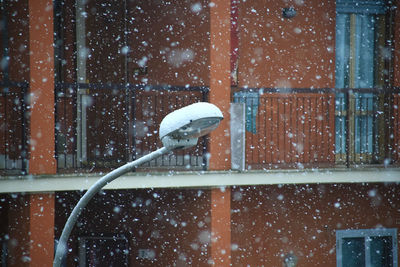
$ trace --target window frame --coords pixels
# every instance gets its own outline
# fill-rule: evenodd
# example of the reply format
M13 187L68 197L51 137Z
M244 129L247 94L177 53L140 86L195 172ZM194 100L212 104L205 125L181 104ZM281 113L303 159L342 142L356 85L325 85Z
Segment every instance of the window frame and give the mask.
M78 239L79 246L78 244L79 266L82 267L86 267L87 265L87 249L89 248L87 245L87 241L94 240L104 241L108 240L119 241L123 241L127 245L127 249L130 250L130 245L129 238L124 234L108 234L104 235L100 234L94 234L93 235L89 235L79 236ZM126 266L129 266L129 252L126 256L125 262Z
M380 229L358 229L336 230L336 259L337 267L343 267L342 256L342 240L345 238L364 238L365 259L366 267L370 266L370 240L368 237L392 237L392 254L393 266L398 266L398 258L397 235L397 228L382 228Z

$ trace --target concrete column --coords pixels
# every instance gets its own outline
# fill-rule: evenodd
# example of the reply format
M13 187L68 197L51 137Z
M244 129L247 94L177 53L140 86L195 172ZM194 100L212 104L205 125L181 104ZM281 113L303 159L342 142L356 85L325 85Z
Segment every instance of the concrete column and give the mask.
M230 266L231 262L231 210L230 206L231 202L231 189L228 187L223 189L217 188L212 189L211 194L211 254L213 261L213 265L221 267L226 266Z
M228 170L231 164L230 155L230 133L229 128L230 116L229 112L230 106L230 88L231 82L230 78L231 70L230 59L231 49L230 40L231 36L230 23L231 16L230 7L230 0L215 0L210 3L210 94L209 96L210 102L218 106L224 115L224 119L218 128L210 134L210 157L209 168L212 170Z
M53 32L53 4L52 0L29 0L29 47L30 51L29 55L30 73L30 109L31 113L30 120L30 150L29 173L34 174L52 174L56 173L55 147L54 88L54 61Z

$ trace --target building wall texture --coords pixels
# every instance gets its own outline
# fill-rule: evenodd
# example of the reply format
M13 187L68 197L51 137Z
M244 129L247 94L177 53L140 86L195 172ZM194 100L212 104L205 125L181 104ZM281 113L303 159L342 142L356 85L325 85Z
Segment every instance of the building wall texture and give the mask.
M284 257L291 252L298 257L298 266L336 266L336 230L353 229L399 228L400 224L399 215L400 201L398 197L400 188L397 184L338 184L298 185L264 186L237 187L232 189L232 248L232 262L234 266L282 266Z
M291 252L299 258L299 266L336 266L335 231L339 229L399 228L400 189L398 184L350 184L338 184L238 186L222 188L117 190L102 192L93 199L80 218L71 238L68 265L76 265L79 260L79 237L125 235L129 241L129 261L131 265L152 266L184 265L205 266L212 264L240 266L282 266L284 256ZM87 34L93 34L87 45L94 48L88 64L88 82L125 82L158 85L168 84L179 86L210 86L210 102L220 104L226 117L216 136L211 136L211 151L214 155L211 170L229 169L229 116L230 92L229 70L230 34L229 5L231 0L182 2L161 6L151 1L130 2L128 17L135 18L124 25L119 15L91 17L87 21ZM306 88L333 88L335 65L335 0L285 1L240 1L238 5L238 22L237 87ZM19 10L10 21L10 78L34 83L38 93L42 87L46 89L45 100L37 103L48 108L47 125L39 127L44 115L38 111L47 109L33 107L32 138L46 139L43 153L34 154L36 161L35 173L55 173L54 150L54 97L52 89L54 85L52 46L52 1L43 1L48 10L32 9L34 1L9 2L10 11ZM28 266L31 258L38 267L42 254L51 262L53 237L59 237L67 217L82 192L61 192L56 194L30 195L25 193L1 196L0 223L0 237L7 236L10 250L8 264L12 266ZM76 82L76 56L73 52L75 39L73 26L72 1L67 1L65 16L69 19L65 28L65 65L57 74L61 81ZM394 32L393 68L394 86L400 86L399 61L399 17L396 13ZM131 34L126 42L133 50L130 60L119 57L125 48L122 41L115 47L106 46L102 41L112 43L122 33L120 27L128 27ZM293 19L282 18L282 8L293 6L298 14ZM106 19L114 19L114 33L106 32L101 36L103 29L97 23L113 23ZM89 15L93 16L102 6L90 0L87 4ZM46 237L45 249L38 249L33 238ZM112 64L107 64L102 55L116 56ZM140 258L140 249L155 253ZM332 150L326 151L329 163L333 161ZM40 259L29 257L35 248L41 251L35 255ZM116 1L115 9L123 13L120 1ZM41 72L46 72L51 80L42 80ZM74 126L74 119L69 117L67 128ZM126 75L112 72L118 66ZM30 31L31 36L22 34L21 29ZM75 107L71 104L68 113L73 114ZM219 239L215 229L224 236ZM42 226L56 231L44 231ZM43 61L47 68L40 68ZM29 11L36 16L28 17ZM44 28L43 19L49 26ZM328 127L328 134L334 130Z
M284 257L290 253L294 254L298 259L298 266L336 266L336 230L353 229L399 228L400 189L397 184L317 184L247 186L237 186L216 190L230 191L230 206L227 210L230 215L230 249L225 252L231 255L230 261L233 266L282 266ZM123 234L129 238L129 258L131 266L178 266L188 264L199 266L208 266L213 260L211 250L215 241L213 237L211 203L211 189L144 189L140 190L117 190L107 191L95 197L84 212L73 232L68 261L71 266L79 259L77 237L90 236L108 236ZM59 236L63 222L81 194L67 192L56 194L56 236ZM154 257L150 259L139 258L139 249L149 249L154 251Z
M238 83L239 87L296 88L334 88L335 57L335 1L326 0L320 1L315 0L309 1L277 1L240 1L239 8L239 46ZM292 18L282 18L282 8L293 7L298 15Z

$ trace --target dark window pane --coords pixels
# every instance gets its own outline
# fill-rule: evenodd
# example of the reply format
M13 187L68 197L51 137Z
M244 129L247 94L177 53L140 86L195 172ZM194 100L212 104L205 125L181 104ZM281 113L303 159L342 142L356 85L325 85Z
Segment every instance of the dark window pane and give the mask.
M342 259L343 267L360 267L365 266L365 257L364 238L344 238L342 242Z
M390 236L387 236L383 237L371 237L370 249L371 259L371 266L374 267L393 267L392 243L392 239Z
M86 239L86 266L91 267L91 266L102 267L111 267L128 266L128 250L129 248L128 241L124 239Z

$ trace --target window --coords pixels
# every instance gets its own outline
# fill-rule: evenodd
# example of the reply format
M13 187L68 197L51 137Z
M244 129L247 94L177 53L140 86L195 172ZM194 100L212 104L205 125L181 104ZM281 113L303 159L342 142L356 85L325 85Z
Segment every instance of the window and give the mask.
M384 156L380 138L383 134L379 128L380 120L378 115L382 109L379 99L381 97L378 91L372 89L382 88L386 85L385 68L385 62L387 58L386 40L389 35L386 17L388 9L384 0L373 1L353 0L337 0L336 17L336 51L335 88L348 88L354 91L348 94L340 93L336 94L336 114L335 118L336 132L336 158L338 162L347 160L345 155L349 154L351 161L358 163L371 163L382 160ZM346 150L346 138L347 134L349 138L349 146ZM363 92L356 89L370 89ZM348 116L349 124L346 124L346 116Z
M397 229L364 229L362 230L337 230L336 233L337 259L337 266L340 267L393 267L397 266Z
M127 238L123 235L116 235L112 236L101 236L79 237L79 267L94 266L129 266L129 242Z
M388 9L384 0L369 1L357 0L338 0L336 10L336 73L335 80L337 88L365 88L382 87L384 80L381 76L383 62L384 58L382 54L384 51L386 34L385 15Z

